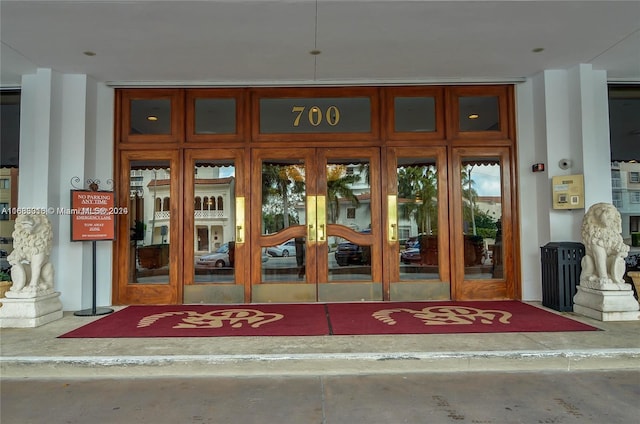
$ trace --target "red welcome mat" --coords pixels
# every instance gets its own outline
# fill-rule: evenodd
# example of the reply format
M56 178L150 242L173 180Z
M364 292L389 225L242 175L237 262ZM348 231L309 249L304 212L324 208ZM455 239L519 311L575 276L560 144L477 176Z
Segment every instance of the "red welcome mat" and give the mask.
M226 336L282 336L327 335L329 331L324 304L263 304L259 305L174 305L152 306L129 306L61 336L63 338L111 338L134 337L203 337Z
M548 311L517 301L479 301L477 302L414 302L392 303L344 303L327 305L331 324L332 334L339 335L374 334L440 334L465 333L530 332L592 331L599 329Z
M257 336L298 336L339 335L479 333L514 332L549 332L598 330L596 328L548 311L517 301L484 301L478 302L375 302L320 304L274 304L130 306L63 335L62 338L176 337Z

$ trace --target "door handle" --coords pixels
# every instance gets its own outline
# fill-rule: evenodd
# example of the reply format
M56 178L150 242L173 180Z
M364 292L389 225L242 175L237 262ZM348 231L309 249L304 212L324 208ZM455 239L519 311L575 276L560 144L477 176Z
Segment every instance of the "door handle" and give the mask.
M398 240L397 210L397 195L388 195L387 216L388 214L388 242L397 242Z
M317 223L318 227L317 238L318 243L322 243L326 242L326 196L317 196Z
M317 209L316 205L317 201L316 196L307 196L307 203L306 207L307 219L307 242L310 244L315 244L316 240L317 224L317 220L316 213Z
M235 201L236 205L235 213L236 221L236 244L240 244L244 243L245 237L245 229L244 225L245 217L245 197L236 197Z

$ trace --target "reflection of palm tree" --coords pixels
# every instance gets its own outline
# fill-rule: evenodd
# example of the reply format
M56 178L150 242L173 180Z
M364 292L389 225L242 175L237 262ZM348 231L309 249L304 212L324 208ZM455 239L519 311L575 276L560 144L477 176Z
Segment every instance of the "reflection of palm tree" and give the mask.
M403 206L407 217L414 214L418 228L418 232L421 233L431 234L433 228L437 229L437 169L433 166L426 165L422 166L413 166L400 168L397 175L398 181L398 197L414 201Z
M471 173L474 165L467 165L461 170L461 175L462 197L468 201L469 206L465 213L463 210L465 217L471 221L472 225L472 234L476 236L475 212L474 214L475 202L475 198L477 198L477 192L472 187L475 183L471 177Z
M264 163L262 173L262 196L263 200L272 197L281 197L283 210L283 228L289 227L289 206L291 194L298 193L304 193L305 189L304 182L304 169L294 165L275 165Z
M329 223L336 223L339 211L339 203L340 199L345 199L351 201L354 206L359 205L359 200L352 190L352 185L359 180L359 175L346 175L346 167L342 165L327 165L327 192L328 214L328 219Z

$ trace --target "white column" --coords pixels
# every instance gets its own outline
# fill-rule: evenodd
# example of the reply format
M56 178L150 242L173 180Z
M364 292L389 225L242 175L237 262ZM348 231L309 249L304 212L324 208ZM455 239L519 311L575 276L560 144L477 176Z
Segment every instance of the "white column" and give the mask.
M518 133L518 176L521 246L520 250L522 295L524 300L540 300L542 296L541 284L540 249L540 240L545 238L549 233L549 221L547 216L550 206L550 195L547 195L547 172L532 173L531 166L536 163L547 163L546 144L536 142L544 131L544 121L532 119L536 114L541 102L534 103L534 91L539 90L540 78L528 80L517 87L516 94L517 125ZM526 193L538 193L535 197Z
M541 300L540 247L552 241L582 241L580 232L583 217L586 209L572 210L553 210L552 205L551 181L553 176L584 174L585 184L585 208L597 202L612 202L611 186L607 83L605 71L593 71L590 65L580 65L568 70L547 70L529 79L517 88L517 111L519 182L520 204L521 260L523 280L523 298L529 300ZM539 162L545 163L545 172L533 173L530 166ZM569 169L561 169L559 163L562 158L572 161ZM536 193L535 198L524 193Z
M580 113L578 118L580 125L580 134L582 153L582 167L585 178L585 209L599 202L612 203L610 130L609 125L608 90L606 71L593 71L591 65L581 65L569 71L576 89L576 109L579 105Z
M52 71L48 69L39 69L36 74L24 76L22 81L21 98L20 155L20 170L18 190L19 207L47 207L49 203L48 192L48 180L52 111L52 88L54 76Z
M23 76L21 111L21 135L18 203L20 207L47 207L54 232L54 244L51 259L55 269L55 289L62 293L61 298L65 310L85 309L91 306L92 296L92 275L93 265L90 243L70 241L70 217L59 211L70 208L70 192L73 178L78 178L77 188L86 188L86 178L96 178L102 181L112 178L113 114L113 91L91 80L85 75L59 74L48 69L39 69L36 74ZM100 262L103 266L98 275L98 305L111 304L111 247L109 242L100 242L108 245L101 248ZM97 175L98 170L106 175Z

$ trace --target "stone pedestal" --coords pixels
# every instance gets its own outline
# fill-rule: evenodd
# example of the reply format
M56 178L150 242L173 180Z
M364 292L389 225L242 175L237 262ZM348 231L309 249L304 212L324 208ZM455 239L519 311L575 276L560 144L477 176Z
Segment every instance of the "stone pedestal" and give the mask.
M640 320L640 306L633 295L633 291L629 285L629 290L598 290L577 286L577 292L574 298L573 312L595 319L603 321L621 321Z
M0 310L0 328L30 328L37 327L56 320L63 318L62 304L59 298L60 292L54 292L45 295L28 298L3 298Z

